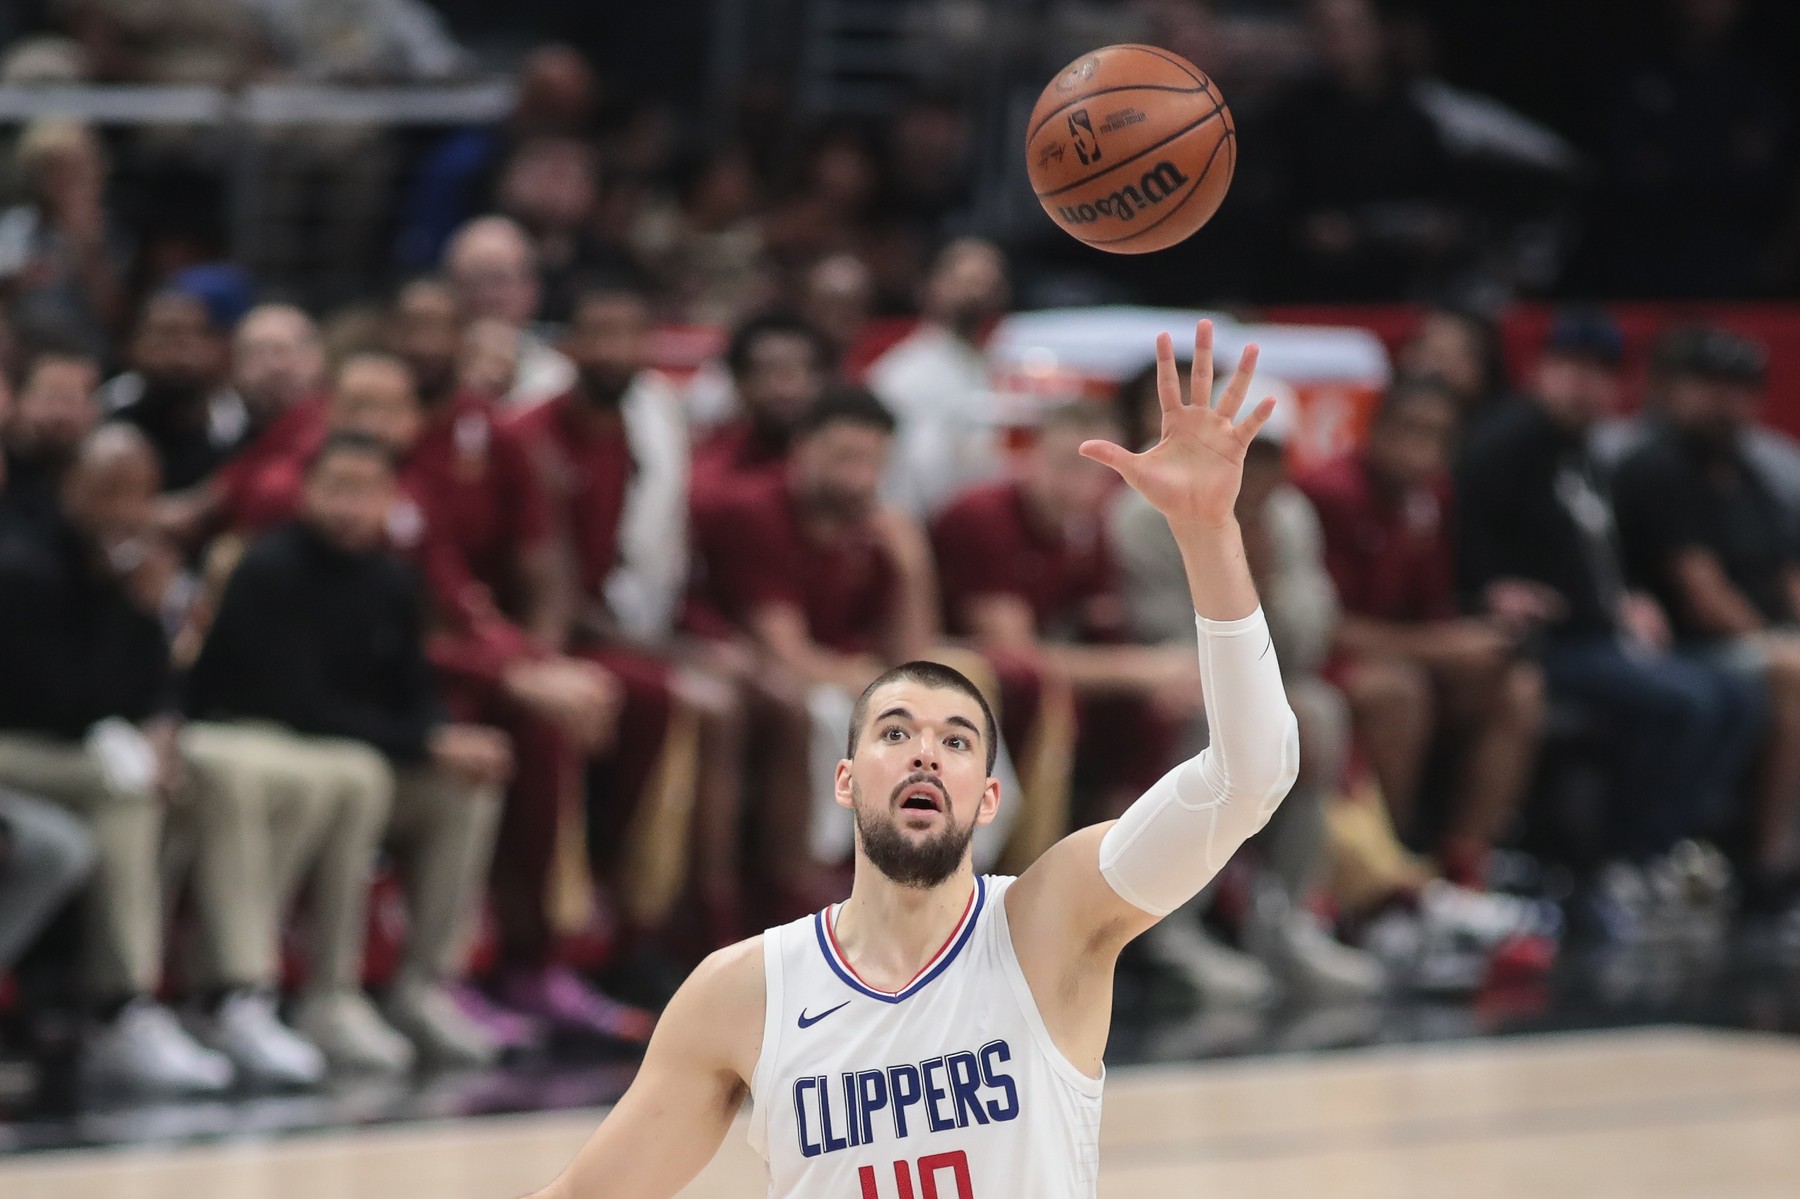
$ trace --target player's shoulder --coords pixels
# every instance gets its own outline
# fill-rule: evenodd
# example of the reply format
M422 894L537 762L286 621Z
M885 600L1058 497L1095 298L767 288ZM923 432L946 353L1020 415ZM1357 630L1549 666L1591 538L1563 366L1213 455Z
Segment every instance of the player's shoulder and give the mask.
M757 935L710 953L688 977L660 1019L658 1036L676 1038L687 1052L705 1060L728 1065L747 1082L760 1053L766 1003L764 953L765 935Z
M715 951L704 958L682 985L674 1008L703 1019L727 1017L740 1020L747 1008L759 1013L764 1002L766 974L764 958L765 934L759 934Z

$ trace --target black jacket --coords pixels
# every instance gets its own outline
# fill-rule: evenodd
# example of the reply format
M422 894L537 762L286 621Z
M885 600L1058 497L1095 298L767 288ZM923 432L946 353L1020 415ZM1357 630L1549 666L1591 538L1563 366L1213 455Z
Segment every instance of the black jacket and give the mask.
M1566 617L1551 632L1575 637L1616 633L1618 604L1624 593L1624 575L1610 502L1585 439L1560 429L1536 403L1523 403L1499 415L1464 452L1458 469L1459 530L1458 559L1459 581L1472 602L1497 578L1517 578L1541 582L1559 593L1567 607Z
M107 573L84 538L59 514L36 520L0 517L0 728L78 740L94 723L112 716L139 722L170 709L169 646L158 618L134 605L119 581Z
M276 722L303 734L349 738L369 743L399 764L424 759L431 730L443 720L424 651L425 598L420 582L406 565L384 553L345 553L300 523L273 530L249 548L231 576L205 644L188 680L186 711L193 719L256 719Z
M1794 615L1787 587L1788 575L1800 562L1790 533L1788 513L1739 447L1713 449L1666 426L1656 430L1619 468L1613 487L1628 568L1663 604L1679 637L1704 640L1709 634L1695 624L1672 568L1679 553L1697 548L1712 553L1730 581L1771 624L1789 623Z

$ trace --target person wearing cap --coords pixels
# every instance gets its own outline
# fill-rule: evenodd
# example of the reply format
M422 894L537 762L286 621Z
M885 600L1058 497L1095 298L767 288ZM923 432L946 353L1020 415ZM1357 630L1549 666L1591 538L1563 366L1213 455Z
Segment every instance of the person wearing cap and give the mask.
M1458 421L1457 396L1445 383L1430 377L1402 380L1390 388L1373 422L1365 449L1322 465L1301 482L1322 523L1326 560L1345 613L1336 634L1331 672L1348 699L1359 744L1366 753L1397 829L1407 835L1420 823L1419 803L1427 766L1440 733L1454 732L1462 747L1437 856L1447 878L1469 887L1483 886L1488 854L1513 823L1532 775L1543 718L1542 672L1523 650L1523 629L1487 612L1461 613L1455 579L1453 502L1449 470Z
M1379 992L1386 978L1375 957L1337 942L1305 907L1330 867L1325 806L1338 782L1349 750L1349 717L1341 694L1321 676L1338 616L1336 596L1325 564L1318 516L1288 476L1284 458L1296 431L1298 405L1292 388L1280 379L1259 379L1259 388L1277 399L1275 411L1248 449L1236 509L1248 557L1282 666L1283 682L1299 724L1301 767L1295 786L1259 839L1260 863L1242 953L1210 938L1200 919L1211 895L1195 900L1192 911L1162 923L1145 936L1151 957L1189 980L1207 1002L1261 1001L1278 986L1301 998L1355 998ZM1135 491L1120 489L1110 500L1107 517L1132 639L1150 644L1193 646L1192 604L1178 547L1158 512ZM1153 370L1122 386L1119 396L1118 421L1132 444L1153 444L1161 417Z
M212 475L249 437L252 423L242 401L228 386L230 320L223 305L196 290L184 290L172 286L151 295L143 304L127 348L128 370L104 383L97 394L105 418L134 425L149 439L161 463L163 490L170 492L184 491Z
M1769 722L1748 839L1741 863L1746 911L1772 913L1794 901L1800 885L1800 553L1790 535L1791 518L1749 454L1748 434L1766 358L1760 344L1722 329L1695 326L1675 329L1661 339L1652 360L1651 386L1660 422L1617 471L1615 496L1627 565L1669 612L1678 645L1696 659L1716 665L1756 692L1766 688Z
M1630 587L1620 552L1613 510L1593 448L1594 427L1615 409L1623 345L1616 328L1602 313L1566 313L1555 321L1533 374L1530 398L1466 448L1457 479L1459 503L1459 573L1466 601L1539 646L1549 698L1589 708L1602 718L1613 739L1610 761L1612 854L1629 861L1645 862L1693 831L1700 806L1734 786L1753 747L1754 706L1723 670L1672 652L1669 622L1656 598Z

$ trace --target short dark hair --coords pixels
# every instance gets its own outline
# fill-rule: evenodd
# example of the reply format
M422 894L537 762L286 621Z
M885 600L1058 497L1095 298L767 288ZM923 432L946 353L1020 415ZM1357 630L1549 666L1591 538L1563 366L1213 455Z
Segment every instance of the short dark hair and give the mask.
M849 384L833 384L808 408L796 423L794 437L799 438L808 436L834 424L845 423L878 430L891 435L897 430L897 420L889 409L867 388Z
M891 682L914 682L928 687L955 691L974 700L982 713L982 735L986 759L986 773L992 777L998 752L998 733L996 720L984 695L969 678L950 666L928 660L914 660L889 669L868 685L858 697L853 708L848 732L846 756L853 758L858 748L862 726L868 718L869 701L876 690Z
M811 349L815 368L821 371L830 369L833 355L831 349L821 333L807 321L795 314L783 312L771 312L752 317L738 325L733 331L726 350L725 361L732 378L741 378L750 370L752 353L757 342L769 336L794 337L805 340Z
M398 466L395 455L387 444L369 434L358 431L339 429L329 433L306 461L306 474L310 476L336 454L353 454L378 459L391 472L397 472Z

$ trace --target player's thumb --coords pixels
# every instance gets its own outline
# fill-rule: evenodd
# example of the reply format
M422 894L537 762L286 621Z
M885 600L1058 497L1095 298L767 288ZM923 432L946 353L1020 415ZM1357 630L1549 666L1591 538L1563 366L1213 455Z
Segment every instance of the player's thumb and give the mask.
M1112 469L1130 483L1137 455L1114 443L1104 440L1095 439L1082 442L1078 451L1080 455Z

